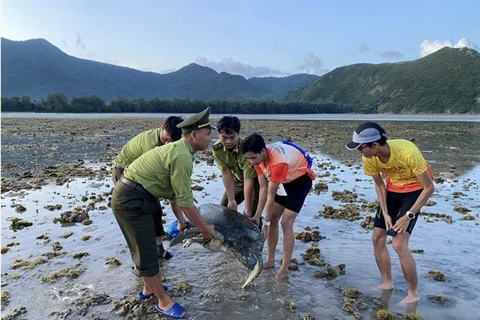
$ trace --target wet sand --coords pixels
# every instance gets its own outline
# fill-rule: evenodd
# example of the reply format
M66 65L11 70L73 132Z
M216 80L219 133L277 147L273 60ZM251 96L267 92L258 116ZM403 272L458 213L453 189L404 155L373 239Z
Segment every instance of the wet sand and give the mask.
M82 317L92 319L154 319L153 300L142 304L133 299L141 284L129 271L131 261L123 239L108 207L111 184L109 179L111 162L118 151L135 134L157 126L164 119L147 117L131 119L32 119L13 118L2 119L2 300L3 314L21 313L20 307L26 307L26 313L17 318L42 319L52 312L51 319L76 319ZM374 288L380 281L371 250L370 232L359 225L366 217L372 215L367 205L376 199L369 178L363 175L358 154L344 148L358 122L332 121L243 121L242 125L243 136L258 131L269 141L291 139L314 153L317 190L310 194L295 227L295 231L309 233L316 230L327 239L304 242L297 239L291 278L287 284L278 284L273 280L274 272L264 271L251 290L243 291L239 289L246 276L245 270L229 257L219 253L208 252L200 246L187 249L175 248L175 258L160 267L177 300L186 306L196 319L219 319L227 316L232 319L352 319L357 315L374 319L381 295ZM397 258L392 254L393 270L399 286L392 294L390 308L400 318L410 310L428 319L473 319L480 311L478 299L480 266L475 267L476 258L480 253L473 243L479 234L478 178L480 125L475 123L429 123L381 122L392 138L399 137L414 140L431 164L437 179L437 191L432 199L436 203L424 208L423 222L416 227L411 247L425 252L416 254L422 300L414 311L394 305L407 293ZM194 180L204 189L196 191L196 197L202 202L218 202L222 192L221 180L218 172L211 164L211 152L198 154ZM88 213L91 224L62 225L52 221L66 211L73 211L77 208ZM352 287L361 290L364 304L347 301L342 289ZM321 263L311 264L312 258L301 254L318 243ZM11 216L31 224L22 229L11 230ZM445 275L445 281L436 281L427 277L428 272L436 269ZM346 213L331 219L326 208L341 209L346 204L356 205L337 211ZM342 264L346 265L345 274L328 274L329 266L334 269ZM444 304L436 302L428 296L440 296L445 298ZM108 258L116 258L122 265L106 264ZM170 223L174 216L167 210L166 222ZM453 223L448 223L439 214L450 216ZM26 288L31 295L18 294ZM351 214L359 208L358 217Z

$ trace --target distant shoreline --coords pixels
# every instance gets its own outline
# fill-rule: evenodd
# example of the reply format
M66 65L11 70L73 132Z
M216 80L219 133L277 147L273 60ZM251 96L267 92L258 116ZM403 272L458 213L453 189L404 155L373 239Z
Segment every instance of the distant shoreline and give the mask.
M243 120L301 121L408 121L431 122L480 122L480 114L233 114ZM154 117L161 118L165 118L173 114L185 117L192 115L191 113L45 113L23 112L1 112L1 118L44 118L63 119L108 118L150 118ZM211 119L218 119L223 116L232 114L211 114Z

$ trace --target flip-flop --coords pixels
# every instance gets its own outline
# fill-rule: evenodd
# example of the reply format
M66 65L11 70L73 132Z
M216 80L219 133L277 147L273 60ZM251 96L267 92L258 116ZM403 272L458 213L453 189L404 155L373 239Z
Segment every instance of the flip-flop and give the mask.
M150 295L145 295L143 294L143 290L139 292L137 296L139 300L145 300L153 296L155 294L151 293ZM163 285L163 290L167 292L168 291L168 287L167 285Z
M177 319L186 318L186 316L181 315L186 312L185 308L180 305L181 304L175 303L170 309L164 310L160 309L157 304L154 308L156 312L165 316Z

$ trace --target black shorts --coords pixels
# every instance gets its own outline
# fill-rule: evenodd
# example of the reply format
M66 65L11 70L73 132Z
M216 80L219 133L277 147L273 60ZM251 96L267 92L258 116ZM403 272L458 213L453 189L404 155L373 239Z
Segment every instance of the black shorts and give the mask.
M299 213L303 205L306 198L312 187L312 181L308 175L305 174L300 177L288 183L284 183L283 185L288 196L281 196L277 194L275 197L275 202L290 210L294 212Z
M406 193L398 193L387 191L386 197L386 201L387 209L389 214L392 219L392 224L395 225L396 221L403 217L406 213L413 205L416 201L420 194L421 194L422 190L419 190ZM385 221L382 213L380 207L378 207L374 223L374 227L386 229ZM413 220L411 220L406 230L410 234L412 233L420 212L418 212Z

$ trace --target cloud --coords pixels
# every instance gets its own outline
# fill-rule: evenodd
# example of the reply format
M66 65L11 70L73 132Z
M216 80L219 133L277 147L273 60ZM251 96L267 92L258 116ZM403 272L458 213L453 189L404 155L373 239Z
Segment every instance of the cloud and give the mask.
M66 46L64 47L68 47L68 43L64 40L61 40L61 42Z
M303 59L303 64L302 64L297 68L295 69L303 73L307 73L311 74L320 75L327 73L329 70L323 68L323 60L312 52L307 52L309 53L306 53Z
M404 59L405 55L406 54L400 53L402 52L392 50L388 50L390 51L386 51L379 54L382 58L382 59L390 61L398 61Z
M274 69L264 66L254 66L237 61L235 61L231 58L223 58L221 62L210 61L205 57L197 57L194 62L200 65L206 66L215 70L218 72L226 72L232 74L240 75L246 78L256 77L275 76L284 76L288 74L279 70Z
M319 75L325 74L330 70L323 68L323 60L315 55L313 52L308 52L303 58L303 62L296 68L286 71L270 68L266 66L255 66L236 61L231 58L223 58L221 62L210 61L205 57L198 57L194 60L197 64L211 68L219 72L226 72L232 74L240 75L246 78L257 77L263 77L272 76L277 77L288 76L292 74L305 73Z
M438 40L424 40L420 45L420 57L424 57L444 47L460 48L465 47L476 49L478 50L480 48L475 44L471 43L468 38L461 38L456 44L451 40L442 41Z
M359 53L366 53L370 52L370 48L368 44L366 43L364 43L360 45L357 49Z
M77 39L76 40L76 47L82 49L84 51L86 50L86 46L84 42L83 41L82 37L77 31L76 35Z

